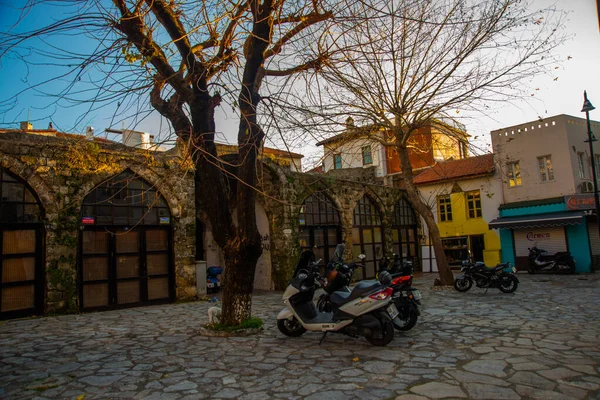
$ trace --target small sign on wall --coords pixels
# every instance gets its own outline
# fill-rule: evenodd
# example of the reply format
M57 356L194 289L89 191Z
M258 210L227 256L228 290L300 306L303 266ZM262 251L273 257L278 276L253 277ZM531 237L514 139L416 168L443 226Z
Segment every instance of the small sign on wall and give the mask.
M95 221L95 218L93 217L82 217L82 219L81 221L83 225L94 225Z
M551 233L549 232L528 232L526 235L527 240L532 241L538 241L551 240Z

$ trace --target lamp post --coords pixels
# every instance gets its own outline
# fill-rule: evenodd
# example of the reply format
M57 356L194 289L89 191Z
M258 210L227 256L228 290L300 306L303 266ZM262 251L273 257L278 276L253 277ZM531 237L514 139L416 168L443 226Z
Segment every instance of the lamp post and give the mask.
M593 142L597 141L591 130L589 112L595 109L595 108L588 99L586 91L584 91L584 103L581 111L586 113L587 129L588 139L584 142L588 142L591 156L592 164L592 172L594 191L594 196L596 212L596 218L598 226L598 233L600 236L600 204L598 190L598 186L596 166L596 161L594 157Z

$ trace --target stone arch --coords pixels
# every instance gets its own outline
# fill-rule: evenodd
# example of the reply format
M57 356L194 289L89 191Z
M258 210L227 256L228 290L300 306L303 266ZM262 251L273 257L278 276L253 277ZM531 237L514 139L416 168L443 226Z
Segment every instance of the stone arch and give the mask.
M299 242L301 250L309 250L314 251L317 259L321 259L323 266L327 264L333 256L336 247L342 240L342 211L329 194L323 192L315 191L304 200L300 209L296 216L299 223Z
M1 159L0 166L22 179L30 186L40 203L46 216L57 213L60 207L60 202L57 202L55 191L36 173L35 169L25 164L16 158L7 154L3 154Z
M365 267L363 270L363 279L374 278L377 271L377 262L384 252L384 237L383 220L384 214L380 204L373 200L369 193L365 193L357 202L353 210L352 235L352 250L354 258L361 253L367 255L364 261Z
M169 302L175 300L175 277L173 251L173 235L172 214L166 199L156 186L144 179L129 168L95 186L82 200L79 236L78 281L79 305L85 311Z
M91 192L96 187L128 170L144 180L154 187L163 195L168 206L172 217L177 218L181 216L182 212L181 206L178 198L168 185L164 184L164 178L154 172L144 168L136 164L127 164L115 172L94 175L87 181L80 188L74 196L74 204L80 205L87 194Z
M2 190L0 221L0 258L2 262L2 273L0 277L0 320L43 313L45 285L44 262L45 249L43 217L43 207L38 196L25 179L3 167L0 171L0 183Z
M406 196L404 195L398 197L394 205L391 220L389 223L392 236L392 248L394 253L402 260L412 261L414 267L420 267L420 240L418 235L418 231L420 219Z

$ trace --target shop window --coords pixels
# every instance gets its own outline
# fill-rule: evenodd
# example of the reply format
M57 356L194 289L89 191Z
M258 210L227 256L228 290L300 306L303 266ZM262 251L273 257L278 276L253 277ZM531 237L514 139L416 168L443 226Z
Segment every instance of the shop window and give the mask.
M362 157L363 165L369 165L373 163L372 159L371 146L364 146L366 147L362 147Z
M438 218L439 222L443 222L452 221L452 210L451 199L450 195L444 195L442 196L438 196Z
M540 174L540 178L541 182L554 181L554 174L550 155L538 157L538 162Z
M462 261L469 258L468 241L468 237L458 237L456 238L442 239L443 246L447 261L449 265L461 265Z
M334 169L342 169L342 158L341 154L336 154L333 156L334 160Z
M509 186L510 187L520 186L522 184L522 180L521 178L519 162L517 161L515 162L511 162L507 164L507 171Z
M466 192L467 199L468 218L478 218L482 217L482 213L481 200L480 191Z

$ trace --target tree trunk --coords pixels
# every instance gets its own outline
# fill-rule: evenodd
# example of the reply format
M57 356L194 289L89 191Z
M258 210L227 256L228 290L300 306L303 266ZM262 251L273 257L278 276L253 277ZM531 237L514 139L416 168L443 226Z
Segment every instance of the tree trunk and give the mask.
M402 171L401 171L409 201L413 207L424 219L429 231L429 236L433 246L435 254L440 278L442 285L452 285L454 280L453 274L447 262L442 243L441 236L432 211L426 203L422 201L421 197L413 181L413 174L409 156L408 148L405 146L397 146L398 153L400 158Z

